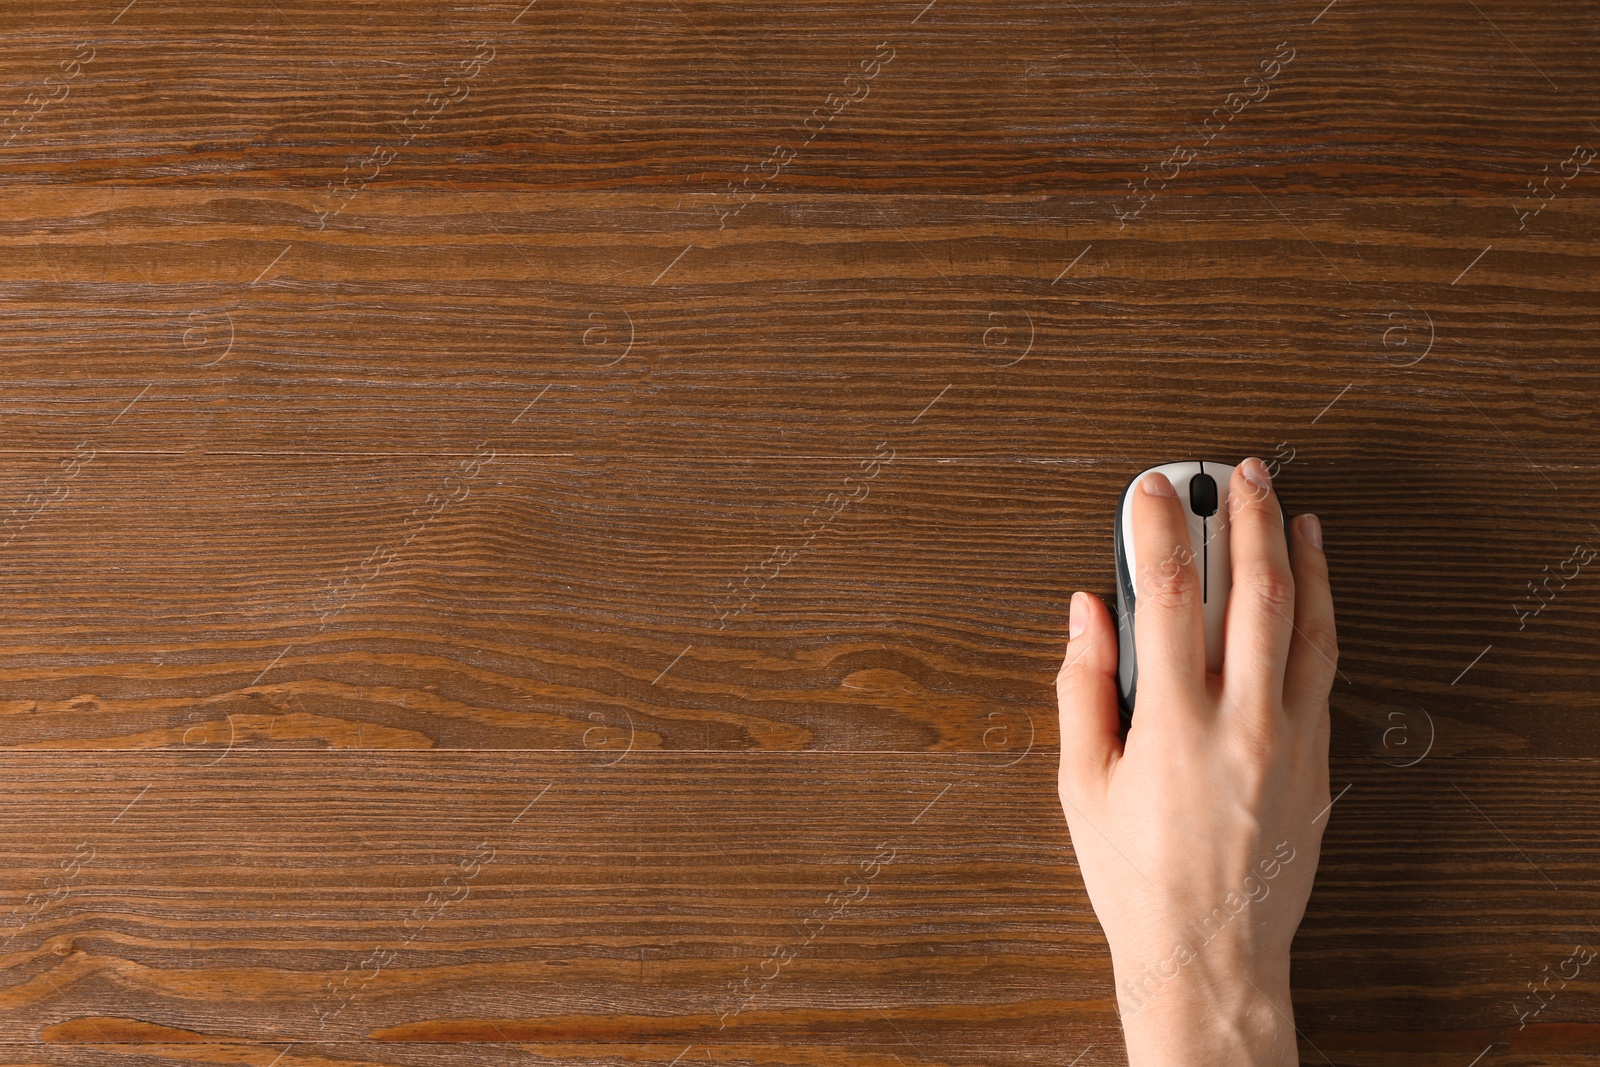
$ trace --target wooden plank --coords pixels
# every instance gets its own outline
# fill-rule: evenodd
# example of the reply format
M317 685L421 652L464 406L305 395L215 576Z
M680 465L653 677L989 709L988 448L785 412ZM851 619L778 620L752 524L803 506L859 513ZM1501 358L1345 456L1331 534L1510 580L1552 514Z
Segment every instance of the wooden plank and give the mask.
M307 1057L328 1043L335 1063L359 1040L383 1063L435 1063L415 1043L498 1044L573 1063L618 1056L662 1064L690 1048L703 1060L742 1056L781 1063L1060 1063L1094 1044L1083 1062L1118 1063L1104 944L1078 881L1054 789L1054 760L1038 754L1009 767L990 757L635 753L616 763L590 755L482 753L235 754L210 767L159 754L15 754L5 763L4 890L12 916L0 1032L12 1047L180 1042L225 1042L229 1053L188 1050L199 1061L292 1042ZM1364 761L1335 761L1338 800L1296 959L1297 1022L1308 1043L1347 1063L1394 1063L1405 1049L1473 1054L1491 1042L1515 1056L1588 1050L1595 995L1590 983L1569 983L1520 1031L1530 980L1592 933L1600 805L1590 762L1430 759L1403 771ZM824 759L829 789L810 787ZM761 966L783 946L794 958ZM85 858L65 876L59 860Z
M243 182L323 189L377 171L372 180L559 188L722 189L762 165L788 188L847 190L849 182L904 191L977 192L1074 189L1116 197L1186 143L1198 156L1180 178L1187 192L1248 191L1248 182L1366 192L1523 197L1525 181L1588 135L1598 76L1585 59L1600 42L1593 21L1572 5L1326 4L1271 2L1221 10L1153 3L902 4L859 9L824 3L761 9L707 2L600 6L551 0L486 4L328 5L289 0L206 5L71 3L18 12L0 62L11 74L16 136L6 148L10 174L31 181L238 185ZM1275 56L1293 54L1269 82L1245 82ZM844 81L877 55L893 55L869 81ZM390 163L361 165L380 147L399 153ZM1228 121L1219 136L1202 124L1219 109ZM796 155L780 168L772 153L781 144Z
M310 228L300 194L92 189L16 191L0 274L0 326L11 348L7 451L313 452L426 454L468 451L480 443L550 456L856 457L885 440L945 456L1132 456L1161 428L1196 422L1196 389L1206 389L1205 424L1178 432L1294 445L1328 418L1353 435L1394 438L1395 421L1458 441L1488 438L1496 461L1547 469L1594 463L1596 372L1588 351L1600 216L1595 199L1562 199L1539 217L1547 232L1520 234L1508 205L1256 195L1164 202L1124 233L1102 199L774 196L722 232L696 226L684 197L371 191L351 206L345 230Z
M1129 468L1122 464L895 457L848 507L829 506L857 465L628 463L507 456L456 482L462 458L199 457L99 454L72 479L40 457L13 457L5 496L46 495L20 517L0 572L7 609L1 666L8 749L168 747L206 760L231 747L837 750L1011 752L1055 746L1053 677L1064 650L1065 602L1076 587L1112 596L1106 523ZM1528 477L1512 501L1531 521L1516 529L1481 511L1486 457L1426 457L1415 473L1384 486L1356 454L1327 458L1310 445L1282 469L1286 498L1325 516L1342 632L1335 752L1405 763L1424 750L1450 755L1598 755L1588 721L1597 704L1591 657L1598 594L1583 576L1529 593L1526 585L1571 570L1570 542L1594 539L1567 508L1594 481L1593 470L1561 470L1562 497ZM1450 532L1444 515L1469 519Z

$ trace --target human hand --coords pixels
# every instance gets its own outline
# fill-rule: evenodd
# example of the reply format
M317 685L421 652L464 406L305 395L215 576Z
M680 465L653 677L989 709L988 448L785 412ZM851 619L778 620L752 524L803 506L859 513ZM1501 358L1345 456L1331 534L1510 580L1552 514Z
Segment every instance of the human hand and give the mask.
M1289 991L1289 948L1309 897L1330 805L1328 700L1338 657L1331 595L1318 520L1303 514L1292 525L1293 552L1285 542L1279 506L1264 464L1253 457L1236 469L1228 496L1232 577L1224 631L1222 674L1206 673L1200 585L1181 504L1162 474L1146 475L1133 495L1133 526L1137 560L1135 630L1139 661L1137 710L1124 740L1119 738L1116 629L1101 600L1079 591L1072 597L1069 647L1057 680L1061 733L1060 796L1088 895L1110 945L1120 1012L1132 1067L1299 1063Z

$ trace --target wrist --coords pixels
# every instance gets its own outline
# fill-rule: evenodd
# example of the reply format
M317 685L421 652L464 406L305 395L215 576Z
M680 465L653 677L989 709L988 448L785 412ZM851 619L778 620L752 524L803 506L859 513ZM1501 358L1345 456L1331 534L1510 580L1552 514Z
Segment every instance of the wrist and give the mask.
M1131 1067L1297 1067L1299 1059L1289 988L1289 959L1242 961L1215 958L1220 954L1185 953L1153 964L1143 961L1136 967L1114 961L1119 1007Z

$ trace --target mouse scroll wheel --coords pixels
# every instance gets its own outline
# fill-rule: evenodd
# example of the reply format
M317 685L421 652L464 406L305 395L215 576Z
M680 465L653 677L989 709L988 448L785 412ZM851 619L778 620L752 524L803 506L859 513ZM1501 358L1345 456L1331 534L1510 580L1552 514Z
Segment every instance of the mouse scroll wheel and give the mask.
M1211 475L1201 472L1192 477L1189 484L1190 507L1193 513L1201 517L1210 517L1216 513L1218 506L1218 489L1216 481Z

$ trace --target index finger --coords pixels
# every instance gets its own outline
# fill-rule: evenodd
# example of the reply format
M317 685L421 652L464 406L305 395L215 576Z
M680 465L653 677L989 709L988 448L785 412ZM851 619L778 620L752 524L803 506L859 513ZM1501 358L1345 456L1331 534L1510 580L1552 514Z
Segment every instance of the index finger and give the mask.
M1204 684L1205 669L1202 588L1198 575L1187 516L1170 481L1158 471L1145 475L1135 488L1132 510L1136 561L1134 627L1140 694L1175 684L1196 689Z

